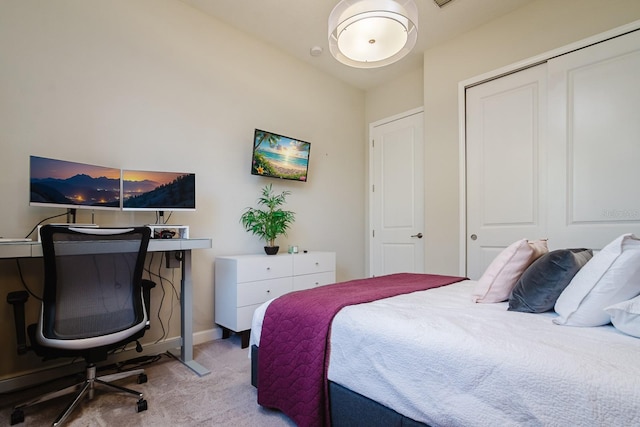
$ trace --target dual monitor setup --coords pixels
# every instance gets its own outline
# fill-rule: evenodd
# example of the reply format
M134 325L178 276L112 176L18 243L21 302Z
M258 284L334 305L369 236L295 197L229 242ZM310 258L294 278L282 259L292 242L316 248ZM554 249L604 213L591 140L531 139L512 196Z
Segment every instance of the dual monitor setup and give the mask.
M195 186L195 174L176 172L128 170L48 158L30 156L30 206L60 207L70 209L93 209L135 211L192 211L196 209Z
M195 174L177 172L129 170L34 156L30 156L30 197L29 202L31 206L59 207L67 209L67 223L75 223L76 209L140 211L157 211L162 218L164 211L194 211L196 207L195 188ZM170 229L163 225L155 225L150 227L154 233L153 237L172 238L176 233L181 238L188 238L188 226L176 226ZM84 224L84 226L96 226L93 224Z

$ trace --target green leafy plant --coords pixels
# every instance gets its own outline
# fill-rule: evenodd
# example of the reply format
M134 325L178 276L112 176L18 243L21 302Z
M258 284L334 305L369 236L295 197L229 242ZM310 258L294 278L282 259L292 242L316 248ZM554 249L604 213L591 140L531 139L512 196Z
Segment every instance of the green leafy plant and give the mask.
M264 240L268 246L274 247L276 238L281 235L285 235L288 228L294 222L295 216L294 212L281 209L280 207L286 203L286 197L292 193L289 191L284 191L279 194L273 194L272 185L270 184L262 188L262 193L256 203L263 208L247 208L241 216L240 221L244 228L248 231Z

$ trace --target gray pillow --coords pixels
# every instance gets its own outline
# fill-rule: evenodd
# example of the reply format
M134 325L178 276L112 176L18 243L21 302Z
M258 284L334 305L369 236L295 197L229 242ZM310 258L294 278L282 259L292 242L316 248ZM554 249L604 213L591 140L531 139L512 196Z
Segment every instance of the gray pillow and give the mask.
M593 254L590 249L563 249L549 252L536 260L526 269L516 284L510 296L508 310L533 313L540 313L552 310L558 297L567 286L578 271L592 258Z

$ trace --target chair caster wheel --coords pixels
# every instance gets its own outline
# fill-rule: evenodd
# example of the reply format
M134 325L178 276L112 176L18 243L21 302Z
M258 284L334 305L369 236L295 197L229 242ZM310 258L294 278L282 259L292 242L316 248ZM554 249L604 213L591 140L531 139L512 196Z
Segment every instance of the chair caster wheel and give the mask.
M140 399L137 403L137 405L136 412L140 412L144 411L148 409L147 401L143 399Z
M140 384L146 383L148 380L148 378L146 374L144 373L142 373L138 375L137 383Z
M11 420L10 424L13 425L18 424L24 422L24 412L20 409L15 409L11 414Z

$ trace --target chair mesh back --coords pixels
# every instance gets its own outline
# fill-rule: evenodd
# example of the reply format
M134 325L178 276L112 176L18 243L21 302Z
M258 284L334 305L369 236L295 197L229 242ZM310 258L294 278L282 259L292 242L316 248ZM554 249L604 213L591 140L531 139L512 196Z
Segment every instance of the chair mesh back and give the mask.
M43 307L43 336L63 340L74 340L102 336L125 330L144 321L144 311L140 285L145 254L148 242L148 234L145 242L143 228L134 228L122 234L91 234L91 230L84 232L78 232L60 227L43 234L43 247L45 262L45 287ZM106 229L99 229L104 233Z

